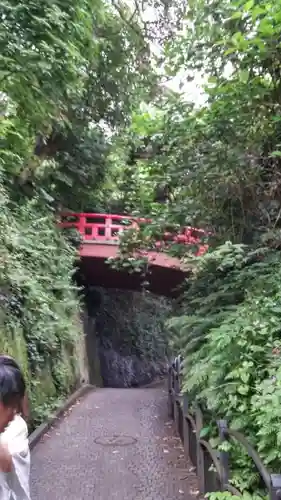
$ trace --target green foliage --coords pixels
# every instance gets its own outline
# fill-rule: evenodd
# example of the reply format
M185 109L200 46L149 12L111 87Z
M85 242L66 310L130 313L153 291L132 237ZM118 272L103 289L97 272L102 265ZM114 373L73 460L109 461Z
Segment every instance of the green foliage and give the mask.
M194 400L198 400L206 409L210 425L218 418L226 418L232 428L242 431L258 451L265 464L272 470L278 470L281 459L278 442L280 420L277 408L280 402L279 374L280 340L280 275L281 271L279 253L265 248L253 251L242 245L226 244L200 258L197 267L186 291L178 316L170 320L169 325L173 333L171 343L172 349L176 352L181 352L185 358L184 379L184 388ZM251 462L239 445L231 446L233 472L232 483L241 490L259 487L259 479Z
M60 397L65 396L75 385L80 377L76 348L81 333L74 319L79 317L79 309L75 287L70 285L74 269L75 251L59 233L50 214L35 200L12 211L4 198L1 204L0 229L1 261L0 283L1 297L1 351L14 355L21 362L27 379L32 405L32 424L40 421L43 407L48 409ZM35 216L39 213L40 217Z
M72 282L73 264L78 242L75 234L66 239L56 231L53 211L62 208L125 213L152 218L152 224L139 232L130 230L122 240L119 259L113 265L146 274L147 268L146 250L152 247L163 231L174 231L184 224L206 229L212 250L202 258L192 258L192 274L169 322L172 350L185 356L184 386L194 400L199 400L207 412L206 427L217 446L213 423L218 416L226 417L230 425L244 431L270 470L280 470L280 400L281 394L280 343L280 248L281 244L280 163L281 130L280 125L280 57L281 7L278 2L233 0L215 1L192 0L187 7L180 3L152 2L159 16L155 24L144 21L144 10L151 2L137 3L134 11L126 4L114 0L110 5L100 0L79 0L73 7L60 1L39 3L10 0L4 3L0 33L1 60L0 245L0 307L1 349L15 355L21 362L29 382L34 422L38 422L74 385L79 373L76 351L81 338L77 324L79 305ZM194 79L195 70L206 78L206 101L201 107L190 104L184 96L161 88L156 73L162 71L163 62L167 76L185 70L186 79ZM261 487L256 471L241 447L231 444L232 484L242 491L246 500ZM156 355L160 348L150 331L155 309L148 308L144 316L135 313L129 324L124 319L124 330L142 332L143 336L129 339L145 356ZM158 33L164 46L165 61L152 57L149 42ZM186 251L181 247L172 250L189 262L193 249ZM175 27L186 8L185 23L177 37ZM227 493L213 494L212 500L228 497ZM150 107L138 106L149 101Z
M245 492L241 495L235 495L227 491L223 491L225 492L216 492L208 494L207 497L210 500L260 500L264 500L268 497L262 496L256 493L252 494L250 494L247 492Z
M208 79L206 87L206 105L199 109L188 109L180 99L170 114L171 119L163 129L169 131L174 142L170 152L172 159L178 158L179 163L171 169L178 172L181 182L185 179L185 185L179 189L173 213L177 221L180 208L191 221L210 229L216 235L211 241L213 250L201 259L187 288L178 315L170 323L173 333L172 346L186 357L185 389L205 406L212 422L218 415L227 418L231 427L243 430L270 470L279 471L281 460L278 442L280 419L275 409L280 401L279 387L280 317L280 199L279 191L280 159L278 154L280 139L280 75L275 66L280 57L276 44L280 31L280 5L272 5L267 2L235 2L207 3L195 0L190 7L188 15L194 29L186 29L183 36L172 42L167 49L174 72L184 66L187 72L192 68L203 71ZM237 446L232 446L233 484L241 490L249 489L254 492L260 485L252 464ZM181 119L174 120L176 109ZM223 243L230 238L235 244Z
M228 0L222 2L194 0L188 5L185 25L181 34L165 44L165 63L167 73L174 75L183 70L187 79L195 79L197 72L205 77L205 103L200 107L189 103L184 95L167 94L158 109L156 101L150 109L135 114L122 146L130 160L126 170L120 165L121 172L115 185L121 192L114 198L122 201L122 193L126 192L124 207L142 216L152 215L154 228L160 230L167 225L190 225L206 229L210 234L208 239L212 250L201 259L192 259L193 271L169 326L171 330L171 346L175 353L181 352L186 359L184 378L185 389L204 406L211 427L218 415L227 418L230 425L243 431L260 454L268 469L277 472L280 468L280 417L277 409L280 404L280 227L281 222L280 187L280 56L281 6L277 2ZM252 463L238 446L232 445L232 483L241 490L257 491L261 484ZM163 183L168 194L160 203L155 200L155 190ZM142 251L146 240L139 235L138 243ZM184 261L190 261L190 252L185 252ZM132 142L134 151L133 162L130 154Z
M158 82L148 44L154 25L146 26L142 16L149 3L143 1L134 11L125 3L96 0L78 0L74 6L60 0L36 2L32 0L20 1L9 0L1 4L0 45L1 49L0 130L1 141L0 156L0 323L1 334L0 350L14 355L24 368L31 400L33 424L37 424L73 387L79 378L82 367L79 358L83 337L79 320L79 302L72 278L79 240L76 234L68 233L66 239L56 228L56 212L63 209L103 211L109 206L108 195L114 170L109 153L121 126L127 125L133 109L156 93ZM173 30L166 21L176 21L180 12L180 1L170 17L171 6L158 5L159 14L156 24L162 23L162 32L168 27L170 36Z
M105 181L107 174L107 162L106 160L109 148L105 140L103 132L96 127L89 129L85 127L74 127L64 132L63 148L55 154L55 162L46 169L44 177L42 181L42 187L49 186L48 193L54 204L70 208L74 211L102 211L102 205L103 199L101 189ZM41 185L38 181L37 187Z
M1 60L1 150L0 161L4 172L3 181L14 200L18 201L18 183L25 196L32 196L39 191L46 201L62 208L102 210L106 197L101 196L101 186L108 178L108 155L111 137L118 127L127 121L133 106L148 96L156 81L152 68L147 59L147 46L145 35L138 25L138 15L133 19L125 5L119 10L101 1L82 0L71 7L59 1L51 3L45 1L39 6L34 2L22 2L18 4L12 1L3 4L2 21L0 32Z

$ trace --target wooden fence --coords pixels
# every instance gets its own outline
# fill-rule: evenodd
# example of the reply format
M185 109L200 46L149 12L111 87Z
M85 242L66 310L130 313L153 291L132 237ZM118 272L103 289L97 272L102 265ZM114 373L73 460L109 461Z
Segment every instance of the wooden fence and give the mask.
M189 404L188 396L181 393L182 367L182 360L179 355L169 368L168 387L168 399L169 415L175 422L177 431L183 443L185 453L192 463L196 470L199 484L199 490L202 495L217 491L228 491L235 495L241 496L241 494L231 483L231 462L229 453L226 451L220 451L213 449L209 442L201 437L201 432L204 427L202 410L197 406L193 412ZM281 499L281 474L272 474L267 470L258 454L243 434L235 430L229 428L226 420L218 420L217 424L220 438L222 442L233 440L239 443L246 451L253 461L271 500Z

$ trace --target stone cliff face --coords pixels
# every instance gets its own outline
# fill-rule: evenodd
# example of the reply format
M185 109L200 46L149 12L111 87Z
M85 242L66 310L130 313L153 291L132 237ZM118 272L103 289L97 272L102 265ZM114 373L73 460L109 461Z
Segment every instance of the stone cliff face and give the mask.
M90 380L98 385L102 384L107 387L136 387L148 384L157 378L161 377L166 373L167 367L166 355L167 351L167 338L165 328L165 321L170 309L170 303L162 299L147 293L143 293L115 290L95 289L88 293L86 302L88 312L91 317L91 329L88 322L88 333L86 337L89 364Z
M157 378L164 376L167 371L168 362L165 359L161 360L150 360L142 359L135 354L127 355L123 355L111 347L107 348L100 346L99 350L100 356L101 375L102 377L104 386L107 387L125 388L142 386L148 384Z

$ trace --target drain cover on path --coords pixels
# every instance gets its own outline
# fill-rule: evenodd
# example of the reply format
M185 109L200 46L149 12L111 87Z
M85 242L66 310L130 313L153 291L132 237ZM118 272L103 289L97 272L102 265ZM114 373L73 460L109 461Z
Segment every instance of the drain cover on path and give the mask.
M104 446L115 446L113 447L120 446L125 446L137 443L137 439L131 436L114 435L112 436L102 436L95 439L95 443Z

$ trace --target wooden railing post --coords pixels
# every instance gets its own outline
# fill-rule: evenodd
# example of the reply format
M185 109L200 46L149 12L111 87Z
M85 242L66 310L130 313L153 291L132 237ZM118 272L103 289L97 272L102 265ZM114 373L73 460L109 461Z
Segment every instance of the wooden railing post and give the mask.
M179 397L181 392L180 381L180 356L178 356L175 360L175 367L174 388L175 395L174 404L174 417L176 425L176 429L179 434L180 432L180 419L181 415L180 414L181 410L178 396Z
M221 467L221 480L222 484L221 485L222 491L224 490L226 485L228 485L229 481L229 452L224 450L220 450L219 454ZM228 430L227 421L225 420L219 420L217 423L219 431L219 436L222 444L227 442L227 428Z
M281 498L281 474L271 474L270 479L271 477L271 489L269 493L269 496L270 500L280 500Z
M203 417L201 409L197 405L196 410L195 416L196 428L196 447L197 467L197 471L199 486L199 491L201 494L205 494L204 488L205 484L204 471L204 460L203 451L200 444L200 437L201 431L203 427Z
M189 425L185 415L188 414L189 407L188 396L187 394L183 394L183 442L185 454L189 459L190 440L190 436Z
M174 406L173 399L173 369L171 365L169 365L168 374L168 416L173 419L174 417L174 411L173 404Z
M175 369L176 373L175 382L175 390L176 394L179 394L180 392L180 361L179 356L178 356L175 361Z

